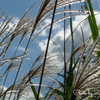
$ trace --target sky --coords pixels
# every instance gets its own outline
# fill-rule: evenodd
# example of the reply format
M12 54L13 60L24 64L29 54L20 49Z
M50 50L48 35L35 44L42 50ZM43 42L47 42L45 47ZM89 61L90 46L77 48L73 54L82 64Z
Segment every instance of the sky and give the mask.
M0 13L3 14L1 13L5 12L5 16L8 15L11 17L13 16L13 18L9 25L10 25L10 28L15 23L17 24L18 22L26 11L29 8L36 2L35 6L30 10L31 14L31 16L35 17L37 13L42 0L9 0L0 0ZM32 61L33 63L34 61L42 51L45 51L47 41L47 37L49 30L49 28L45 29L40 35L30 46L27 51L29 52L29 60L25 60L19 74L19 77L21 77L23 73L28 72L30 68L28 65L28 64L32 65ZM62 54L63 54L63 32L64 34L63 27L63 21L56 23L53 25L53 29L51 39L57 44L60 49ZM17 47L17 42L19 39L20 38L16 38L9 49L7 53L7 57L12 57ZM85 34L85 38L86 38L91 35L89 26L87 21L84 21L81 25L82 29L83 27L83 31ZM82 42L82 37L80 28L77 28L77 29L74 34L75 42L75 44L79 44L77 43ZM79 23L80 22L86 18L88 16L84 16L80 15L80 16L73 17L73 29L75 29L75 28ZM49 53L54 54L60 54L58 49L54 44L53 42L50 42L49 49ZM92 0L93 6L95 13L100 13L100 1L98 0ZM9 87L14 79L15 73L16 73L15 71L11 71L11 73L9 73L8 79L8 83L5 84L5 87ZM22 43L19 48L18 50L18 54L22 54L23 53L25 49L25 46L28 36ZM66 53L67 57L69 57L71 49L71 40L70 38L66 44ZM67 18L66 23L66 40L70 33L69 18L68 20ZM41 29L47 25L50 24L51 20L51 18L49 18L45 20ZM73 6L72 4L72 9L81 9L80 4L74 4ZM99 26L100 22L100 15L98 15L96 17L97 23ZM2 75L5 70L6 69L1 68L0 71L0 75ZM51 83L44 81L43 84L47 85ZM37 79L33 82L36 84L38 82ZM35 35L38 31L39 33L39 29L37 29L35 33ZM62 16L60 15L56 17L58 18ZM2 81L0 84L1 85L2 85ZM1 19L0 22L1 23L2 23ZM24 100L23 98L20 100Z

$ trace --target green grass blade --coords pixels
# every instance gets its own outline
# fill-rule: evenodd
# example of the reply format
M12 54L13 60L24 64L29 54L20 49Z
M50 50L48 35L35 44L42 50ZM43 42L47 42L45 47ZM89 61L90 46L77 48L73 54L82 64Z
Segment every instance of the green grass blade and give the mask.
M72 32L73 34L72 22L72 16L70 19L70 27L71 33L73 36ZM69 10L71 10L71 5L69 5ZM69 13L70 15L71 17L71 12Z
M73 62L73 55L71 54L70 62L68 75L72 72L72 68Z
M41 100L45 100L49 95L47 93L47 95L39 99Z
M79 58L78 58L73 68L72 69L72 73L76 67L77 64L79 60Z
M58 81L56 82L58 82L60 86L64 88L64 86L62 82Z
M85 9L88 10L90 9L90 13L88 11L89 17L88 15L88 20L90 27L92 33L93 41L97 41L96 40L99 35L97 26L94 13L93 10L92 5L90 1L91 0L86 0L88 1L89 9L88 8L86 2L84 2L85 6ZM91 15L89 14L91 13Z
M88 97L88 100L92 100L92 97Z
M5 100L6 95L7 91L4 95L3 100Z
M73 64L72 65L73 59L73 55L71 54L70 64L69 69L68 76L65 88L67 89L66 94L70 99L70 96L72 89L73 76L72 66ZM68 98L68 100L69 100L69 99Z
M31 85L31 88L34 95L35 99L37 98L37 93L35 88L34 85ZM32 84L31 80L30 83L31 84ZM40 99L39 98L39 100L40 100Z
M92 17L93 24L95 31L96 38L99 36L98 29L95 17L93 8L90 0L87 0L91 14L91 19Z
M57 94L62 96L65 100L69 100L70 99L66 96L67 95L57 89L53 89L54 88L48 87L52 90L53 90L53 92L57 93Z
M66 85L67 89L66 94L69 99L67 100L70 100L70 96L71 96L72 89L73 77L73 73L70 73L69 78L67 80L67 84Z
M100 57L100 51L97 51L97 59L99 59Z
M91 18L90 14L88 17L89 24L91 29L93 40L94 42L97 38L97 37L95 33L93 24Z
M75 63L73 67L72 66L72 59L73 61L72 56L71 54L70 67L67 81L65 88L67 88L66 96L67 95L70 99L70 95L72 91L72 87L73 77L73 72L76 67L79 60L79 58Z
M96 41L99 36L98 28L97 25L95 17L93 8L90 0L87 0L88 5L90 10L90 13L87 14L89 14L88 19L90 27L92 33L93 41ZM100 58L100 52L98 50L97 53L97 59ZM84 2L85 4L85 9L88 10L88 8L86 2ZM90 15L91 12L91 16Z
M92 34L93 40L94 42L96 39L96 37L93 25L91 17L89 13L87 14L89 14L88 19L88 20ZM86 2L84 2L85 6L85 9L88 10L88 8Z
M72 65L73 67L73 61L74 55L73 57L74 51L74 40L73 35L72 22L72 16L70 19L70 28L72 41L72 49L70 61L69 69L68 76L66 84L64 88L67 89L66 94L68 97L69 98L70 98L70 96L72 89L73 75L72 67L73 69ZM69 5L69 10L71 10L71 5ZM70 15L71 17L71 12L69 13ZM68 100L69 100L70 99L68 99Z

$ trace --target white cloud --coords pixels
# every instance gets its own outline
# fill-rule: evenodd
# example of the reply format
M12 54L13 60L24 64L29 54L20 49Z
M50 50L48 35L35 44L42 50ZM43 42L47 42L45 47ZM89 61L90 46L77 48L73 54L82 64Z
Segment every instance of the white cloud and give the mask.
M60 49L63 55L63 50L64 46L63 43L64 37L64 33L62 24L61 22L57 24L56 23L55 29L56 33L55 31L56 34L52 33L53 35L54 36L50 39L52 40L57 44ZM83 30L85 39L91 35L91 31L87 20L85 20L81 25L81 26ZM80 27L78 27L74 33L72 34L74 34L74 38L75 46L80 42L82 42L82 33ZM54 54L58 54L59 52L59 51L56 45L51 41L50 40L49 49L49 53ZM74 20L73 21L73 29L75 29L78 24L88 16L84 16L80 15L81 16L76 16ZM46 49L47 39L43 40L42 40L38 42L40 49L43 51ZM71 51L71 37L66 43L66 49L67 55L69 55ZM68 24L68 27L66 29L66 40L70 34L70 27ZM97 16L96 17L97 23L99 26L100 22L100 15L99 15ZM95 13L100 13L96 11L95 11ZM47 21L46 21L47 23L49 22ZM58 30L57 28L58 26Z
M18 51L20 51L24 52L25 50L25 48L20 46L19 45ZM13 47L13 50L16 50L17 48L18 47Z
M2 86L0 86L0 93L1 93L7 90L7 88ZM4 99L2 98L1 96L0 100ZM6 100L7 100L7 99L6 98Z
M15 26L17 25L18 22L19 22L19 18L17 17L13 17L12 20L8 24L6 27L9 26L9 28L6 30L9 31L13 26L15 24ZM1 19L1 21L0 21L0 25L2 25L3 22L4 21L5 17L3 17L3 19ZM4 25L6 25L6 21L3 26L1 27L1 29L4 27ZM7 21L7 20L6 20Z
M99 7L100 9L100 0L97 0Z
M26 92L23 96L22 94L22 98L21 96L19 100L32 100L30 99L35 100L36 100L33 95L33 92L31 90L30 92ZM40 98L43 97L42 93L41 95L40 93Z
M39 33L41 29L42 30L43 30L39 36L48 36L48 32L46 32L50 29L51 19L49 18L47 19L45 19L41 26L42 27L38 27L40 28L36 30L35 33ZM57 24L59 23L55 23L54 22L53 27L54 32L56 30L57 33L57 30L60 30L61 26L62 23ZM47 26L49 27L44 30L43 29Z
M17 17L15 17L12 19L13 23L18 23L20 19Z
M33 99L31 100L35 100L33 93L30 87L29 87L25 88L25 89L21 94L21 98L20 96L19 100L26 100L27 99L28 100ZM6 87L0 86L0 93L2 91L2 87L3 87L3 92L7 90L7 88ZM9 93L6 94L5 100L9 100L8 99L10 95L10 90ZM13 93L10 100L13 100L15 95ZM40 98L43 97L43 96L40 92ZM0 100L3 100L3 97L1 97Z
M20 51L24 52L25 51L25 47L19 46L18 51ZM28 47L27 52L32 52L34 50L29 48ZM18 47L13 47L13 50L16 50L17 48Z
M59 23L54 23L53 26L53 30L56 29L57 29L61 28L61 23L57 24ZM51 18L50 20L49 18L45 20L44 23L45 25L43 26L47 26L47 25L51 24Z
M2 89L4 93L5 90L6 92L7 88L6 87L0 86L0 92L1 94L2 90L1 92ZM3 87L3 89L1 88Z
M20 46L18 49L20 51L25 51L25 48Z

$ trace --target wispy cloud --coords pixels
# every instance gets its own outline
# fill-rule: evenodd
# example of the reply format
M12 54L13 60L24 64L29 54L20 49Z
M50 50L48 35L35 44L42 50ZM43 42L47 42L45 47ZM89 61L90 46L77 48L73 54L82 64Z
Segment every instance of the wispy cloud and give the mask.
M59 23L57 24L56 24L55 28L54 28L56 32L55 33L57 34L52 33L54 34L52 38L50 39L53 40L53 42L51 41L50 40L49 51L51 54L57 54L59 53L58 46L60 49L62 54L63 54L63 50L64 46L63 48L64 44L63 46L64 41L63 43L64 37L64 33L63 29L64 31L62 24L64 24L60 22L60 25ZM91 35L91 32L87 19L82 23L81 22L81 26L83 30L85 39ZM80 25L75 31L73 34L74 34L74 40L76 46L79 42L82 42L82 33L80 27ZM73 21L73 25L72 23L73 27L73 31L79 23L87 17L88 16L84 16L80 15L81 16L76 16L74 20ZM45 39L43 40L38 42L38 44L41 50L44 51L45 51L47 42L47 39ZM71 50L71 38L69 38L69 39L66 43L66 50L67 54L70 54ZM66 29L66 39L69 37L70 33L70 25L68 25L68 27ZM96 18L98 26L100 23L100 21L99 16L100 16L99 14ZM96 11L95 11L95 13L100 13ZM56 42L57 45L55 45ZM46 22L48 23L47 20ZM53 43L54 41L55 43Z
M19 45L18 51L20 51L24 52L25 50L25 48L20 46ZM16 50L17 48L18 47L13 47L13 50Z
M41 27L39 27L40 28L35 31L35 33L39 33L40 32L40 30L43 30L39 36L42 36L43 37L45 36L47 37L48 36L48 31L50 27L50 24L51 24L51 19L50 18L44 20L44 22L42 24ZM57 32L57 30L60 30L61 26L62 23L60 23L58 24L57 22L53 24L53 30ZM47 25L48 27L46 29L44 29ZM44 30L43 29L44 29Z
M18 23L19 22L19 18L17 17L13 17L11 21L10 21L6 27L8 26L10 27L6 30L8 31L12 28L15 23L15 27ZM3 16L0 22L0 26L2 24L4 19L6 18L4 17ZM3 26L4 28L4 24L5 25L7 20L6 20L1 28L1 30Z
M25 51L25 47L19 46L18 49L18 51L24 52ZM32 52L34 50L29 48L28 47L27 52ZM17 48L16 45L15 47L13 47L14 52Z
M30 99L35 100L33 93L34 92L32 92L30 87L28 87L26 91L26 88L21 95L22 96L18 99L20 100L24 100L28 99L29 100ZM1 86L0 86L0 90L1 92L2 88L3 87L3 92L7 90L7 89L8 88ZM9 90L9 94L6 94L5 100L8 100L8 99L10 95L11 90L10 92ZM9 100L14 100L13 99L15 96L16 95L12 93L11 99ZM43 96L40 92L40 97L44 97ZM0 100L3 100L3 96L1 99L0 97ZM27 91L28 90L30 91Z

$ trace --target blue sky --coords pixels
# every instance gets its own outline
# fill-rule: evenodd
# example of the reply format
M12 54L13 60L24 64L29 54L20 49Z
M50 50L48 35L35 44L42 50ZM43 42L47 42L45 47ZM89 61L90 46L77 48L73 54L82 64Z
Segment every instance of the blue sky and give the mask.
M0 10L7 13L5 14L10 14L8 15L16 17L21 18L27 9L32 6L35 2L37 2L35 6L36 7L31 10L33 15L36 15L36 11L37 12L39 8L38 7L40 4L42 0L28 0L30 1L26 0L8 0L10 1L4 0L0 0L0 8L3 8Z
M7 12L4 14L6 15L4 16L9 15L9 17L12 17L13 15L13 18L10 24L11 27L15 22L17 24L20 19L24 14L28 8L29 8L36 2L37 2L35 6L32 8L30 12L32 13L32 16L36 16L36 14L39 8L38 7L40 4L41 3L37 1L39 0L29 0L31 1L26 0L20 1L22 0L14 0L16 1L12 0L8 1L4 0L0 0L0 4L1 8L0 6L1 10L1 14L3 12ZM11 49L7 52L11 52L9 51L13 52L13 50L15 50L17 45L16 44L19 39L18 37L17 39L15 39L14 43L11 45L15 47L11 47ZM19 50L20 52L18 53L22 53L25 49L25 47L22 47L25 45L26 40L22 42L24 43L20 44L23 45L23 46L20 46ZM12 53L8 53L8 56L12 56L14 54ZM29 52L33 52L33 47L32 49L28 49ZM34 54L36 54L35 52Z
M5 15L9 14L9 17L13 16L13 18L10 24L11 26L15 23L18 23L19 19L21 18L28 8L29 8L36 2L37 2L35 6L30 10L32 16L36 16L37 12L38 12L39 6L42 0L8 0L0 0L0 9L1 7L0 13L5 12ZM29 55L29 60L25 60L23 63L22 67L19 74L19 78L24 72L28 72L28 71L30 67L27 64L33 65L32 64L31 62L35 62L34 61L43 50L45 50L49 28L45 30L44 30L38 38L30 45L28 49ZM56 23L54 25L51 39L56 42L61 50L62 54L63 52L63 21ZM17 46L17 41L19 40L19 36L18 38L16 38L9 49L7 53L7 57L9 57L13 56L15 50ZM100 13L100 1L98 0L92 0L95 13ZM86 21L82 24L83 30L85 33L85 37L88 37L90 35L90 31L88 27L89 27L87 21ZM78 16L73 18L73 30L79 22L83 20L86 16ZM50 44L49 53L54 54L59 54L59 52L57 48L55 48L55 46L51 41ZM11 85L14 78L12 75L15 75L15 72L13 71L12 70L8 77L8 83L6 83L6 87L9 87ZM27 42L27 37L21 44L18 50L18 53L16 54L21 54L23 53L25 49L25 45ZM76 40L75 41L77 45L78 41L82 42L81 37L80 30L79 27L76 31L76 32L75 36L74 36ZM69 20L65 20L67 21L66 32L66 38L70 35ZM67 51L67 57L69 56L70 52L71 44L70 46L71 40L69 40L66 44L67 48L68 46L66 53ZM43 27L51 23L51 19L49 18L45 20L43 24L44 24ZM74 9L81 9L80 4L76 4L71 7ZM99 26L100 22L100 17L97 17L97 23ZM0 76L2 73L5 69L0 69L1 71ZM38 81L36 79L34 83L38 83ZM40 30L38 29L37 29L35 34ZM60 15L56 17L61 17L61 15ZM47 85L49 83L45 81ZM0 86L2 84L1 82Z

